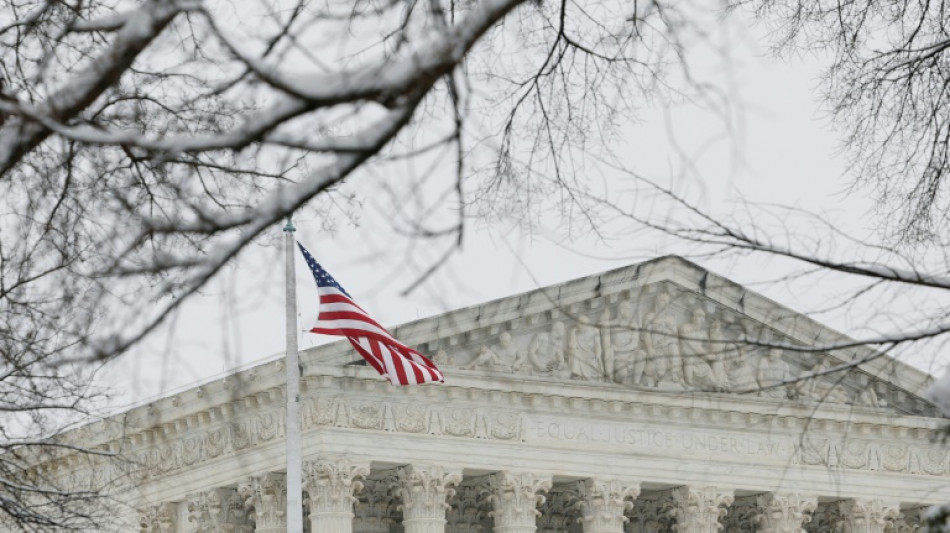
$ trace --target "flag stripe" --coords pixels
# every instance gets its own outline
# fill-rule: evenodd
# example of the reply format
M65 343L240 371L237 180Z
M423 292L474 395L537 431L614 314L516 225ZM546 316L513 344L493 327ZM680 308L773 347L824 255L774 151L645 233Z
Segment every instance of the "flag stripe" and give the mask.
M365 313L365 311L347 296L332 288L328 289L320 289L320 303L345 303Z
M389 379L390 375L382 361L365 348L361 343L368 340L361 337L348 337L351 344L381 375Z
M354 349L378 372L394 384L403 385L443 381L443 375L433 363L422 354L397 340L353 301L349 295L335 279L318 264L304 247L297 243L317 282L320 306L316 325L312 328L312 332L347 337Z
M402 346L400 343L388 335L362 328L358 323L354 323L342 324L343 321L332 322L318 321L318 324L309 331L321 334L345 336L360 336L373 338L381 342Z
M325 311L321 310L318 320L326 322L361 322L375 330L377 334L392 338L390 333L383 327L374 321L368 318L363 314L352 310L342 311Z

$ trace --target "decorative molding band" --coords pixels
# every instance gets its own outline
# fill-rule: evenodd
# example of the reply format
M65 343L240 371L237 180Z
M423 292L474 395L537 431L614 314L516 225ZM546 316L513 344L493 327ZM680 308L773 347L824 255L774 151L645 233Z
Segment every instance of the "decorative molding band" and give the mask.
M781 457L796 465L933 476L950 474L950 452L942 446L908 443L907 439L879 439L858 431L844 439L830 435L819 420L804 438L796 434L798 423L777 426L782 432L733 433L729 423L721 429L686 428L668 425L671 420L692 421L694 411L665 409L645 410L639 414L637 423L528 414L510 407L453 405L443 402L389 402L355 395L346 399L330 395L305 397L302 412L304 430L317 430L327 428L538 444L575 443L588 447L604 446L614 451L619 446L661 454L686 452L696 455L744 460L760 456ZM91 457L86 465L70 463L59 470L72 478L73 486L102 486L110 481L124 479L138 484L153 477L171 474L222 458L245 452L284 438L283 409L271 408L260 412L245 414L229 423L219 423L135 446L128 442L129 450L118 449L126 463ZM551 406L568 413L576 410L571 399L563 399ZM616 410L606 405L592 411L610 415ZM626 405L619 412L629 412L633 406Z

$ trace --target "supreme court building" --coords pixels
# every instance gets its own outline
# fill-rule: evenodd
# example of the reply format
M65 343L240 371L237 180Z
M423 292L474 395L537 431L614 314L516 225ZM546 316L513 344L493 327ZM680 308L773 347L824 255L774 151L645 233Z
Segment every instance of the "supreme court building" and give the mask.
M363 363L345 340L302 353L302 440L305 522L312 533L505 533L816 532L874 533L915 531L922 507L950 501L950 447L931 438L944 419L921 395L932 379L927 374L864 348L818 351L769 348L742 341L805 347L841 344L847 337L679 257L666 257L414 322L392 330L397 338L431 356L445 373L445 384L394 387ZM71 438L115 452L129 462L89 464L63 456L59 465L79 485L117 478L115 493L128 505L127 532L285 532L284 364L277 360L162 399L74 432Z

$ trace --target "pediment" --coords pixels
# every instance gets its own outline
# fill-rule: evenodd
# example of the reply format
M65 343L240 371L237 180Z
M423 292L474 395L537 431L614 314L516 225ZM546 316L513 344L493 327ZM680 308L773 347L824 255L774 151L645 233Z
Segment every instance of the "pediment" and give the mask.
M395 330L396 336L426 352L443 370L449 383L454 376L500 376L661 392L682 391L696 394L739 395L769 401L869 409L907 415L937 416L935 408L920 395L931 379L927 374L863 347L818 352L812 348L845 344L851 340L804 316L678 257L666 257L407 324ZM352 358L352 354L340 353L338 361Z

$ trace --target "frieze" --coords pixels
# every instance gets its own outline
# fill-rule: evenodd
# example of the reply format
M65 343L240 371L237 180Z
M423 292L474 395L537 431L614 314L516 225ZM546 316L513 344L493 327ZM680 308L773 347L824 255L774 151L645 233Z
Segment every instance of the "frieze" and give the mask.
M939 476L950 474L950 455L947 450L937 445L910 444L891 441L880 441L849 436L845 438L828 438L812 435L738 435L724 432L699 430L689 431L629 424L583 421L567 421L561 418L545 417L534 417L527 422L524 441L530 444L544 444L554 441L574 443L582 447L604 446L616 451L626 448L633 450L663 453L689 452L691 456L704 456L712 458L772 457L784 462L801 465Z
M573 420L562 417L528 415L520 411L495 407L456 406L437 402L422 405L417 402L382 402L365 398L343 398L339 396L311 396L303 399L303 429L336 428L515 442L537 445L559 442L586 448L600 446L616 451L627 449L660 454L670 453L724 459L770 458L799 465L937 476L950 475L950 457L947 450L937 445L911 444L908 439L866 438L853 434L844 439L823 433L821 423L804 435L797 433L798 424L785 425L795 434L765 433L697 429L683 430L662 426L590 420ZM123 450L124 461L102 459L89 467L68 469L75 486L102 486L113 480L126 479L131 482L170 474L283 437L283 409L276 408L223 423ZM641 414L662 418L673 414L667 409L641 409ZM562 403L561 407L593 408L589 402ZM682 411L680 418L690 416L691 411ZM709 413L708 420L718 419ZM719 421L734 421L728 417Z
M103 486L116 481L134 484L147 479L170 474L216 458L233 454L282 437L284 433L283 409L271 409L254 415L244 416L229 423L220 423L202 431L198 430L175 437L169 437L120 451L116 458L103 457L92 461L91 467L73 470L69 475L75 478L71 481L77 486Z
M438 405L421 406L417 404L358 400L346 400L334 397L312 397L304 400L302 409L304 418L303 425L305 429L331 426L335 427L470 438L524 441L525 415L517 412L502 412L474 407L458 407Z
M562 419L539 417L529 421L525 439L527 443L542 444L553 441L573 442L583 445L606 445L615 450L626 448L642 450L689 451L693 455L704 455L714 456L729 455L733 456L786 457L793 454L795 447L792 440L774 436L748 435L738 435L715 432L691 431L679 431L666 428L649 428L642 425L566 421Z

